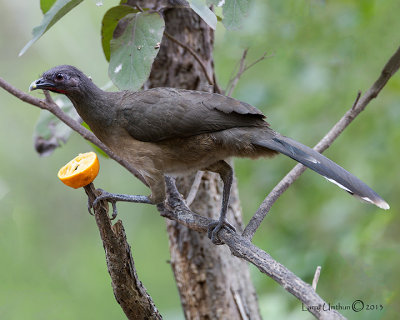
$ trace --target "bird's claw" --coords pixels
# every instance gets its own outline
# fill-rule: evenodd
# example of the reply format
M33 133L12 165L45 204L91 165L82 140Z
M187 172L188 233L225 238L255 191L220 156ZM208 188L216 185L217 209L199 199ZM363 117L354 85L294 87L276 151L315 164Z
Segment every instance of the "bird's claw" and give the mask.
M92 211L93 206L92 202L91 202L89 197L88 196L87 208L90 215L94 216L94 213Z
M100 193L99 194L93 202L94 203L90 203L90 200L88 200L88 210L91 215L94 215L91 209L97 206L98 202L103 200L111 203L113 210L110 220L114 220L117 216L118 212L117 213L116 201L113 194L106 191L102 189L98 189L96 190Z
M226 221L222 220L223 221L216 221L209 224L208 229L208 236L215 245L221 245L225 243L221 241L218 236L219 231L224 227L233 232L236 232L236 228L230 224Z

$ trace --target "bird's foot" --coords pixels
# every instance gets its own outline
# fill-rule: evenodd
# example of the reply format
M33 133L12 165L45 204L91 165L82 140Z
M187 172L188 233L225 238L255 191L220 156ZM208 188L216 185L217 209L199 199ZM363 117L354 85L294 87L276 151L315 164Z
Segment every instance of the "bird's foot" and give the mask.
M93 203L88 202L88 209L89 213L93 215L91 209L95 207L99 202L99 201L103 201L103 200L111 203L113 210L112 217L111 215L111 220L115 219L118 213L117 211L116 202L121 201L139 203L145 203L150 204L152 203L149 197L140 195L134 195L118 194L110 193L102 189L95 190L99 193L95 200L94 199Z
M225 220L221 220L210 223L208 227L208 236L215 245L221 245L225 243L221 241L218 236L219 231L224 227L233 232L237 232L236 231L235 227L230 224Z
M88 210L91 215L94 215L92 211L92 208L94 208L98 205L100 201L104 200L111 203L113 210L112 215L110 219L112 220L116 218L117 214L118 214L116 206L117 199L119 195L110 193L102 189L98 189L95 191L98 191L98 195L95 200L91 204L89 199L88 201Z

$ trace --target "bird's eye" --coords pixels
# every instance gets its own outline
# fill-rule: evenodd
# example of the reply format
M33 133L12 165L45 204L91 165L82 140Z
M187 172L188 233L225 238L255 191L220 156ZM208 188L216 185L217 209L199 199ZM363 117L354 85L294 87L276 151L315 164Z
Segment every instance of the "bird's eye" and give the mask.
M55 80L62 81L64 78L63 74L59 73L57 73L55 77L57 79Z

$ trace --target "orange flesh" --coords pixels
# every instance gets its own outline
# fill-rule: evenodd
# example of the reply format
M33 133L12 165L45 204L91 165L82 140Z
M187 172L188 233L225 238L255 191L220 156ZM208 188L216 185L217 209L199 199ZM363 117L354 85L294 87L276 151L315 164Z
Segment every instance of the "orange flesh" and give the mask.
M87 152L89 153L80 154L72 160L59 170L58 174L58 178L65 184L73 188L79 188L87 185L91 183L96 177L99 171L99 162L97 156L94 152Z

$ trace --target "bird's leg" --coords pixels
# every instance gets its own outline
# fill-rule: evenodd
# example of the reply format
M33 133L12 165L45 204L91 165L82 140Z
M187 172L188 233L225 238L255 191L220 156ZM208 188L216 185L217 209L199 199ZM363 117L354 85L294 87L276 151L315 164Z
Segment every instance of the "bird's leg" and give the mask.
M110 193L102 189L96 189L100 193L99 194L93 202L92 205L89 201L88 205L88 209L90 214L92 214L91 209L95 207L99 202L103 200L111 203L113 208L113 211L111 219L116 219L114 218L118 215L117 214L116 202L121 201L137 203L139 203L154 204L148 196L139 195L135 195L119 194Z
M211 223L208 227L208 236L212 241L215 244L219 245L224 243L218 238L218 232L224 227L225 227L235 232L236 231L234 227L228 223L226 217L228 206L231 188L233 180L233 171L231 166L225 161L222 160L217 162L206 168L206 170L218 173L223 181L223 193L221 210L219 220L218 222Z
M89 212L91 213L91 208L93 208L97 205L99 201L105 200L111 203L113 208L113 211L111 219L115 219L117 213L116 202L120 201L137 203L156 204L162 203L165 199L166 195L165 190L165 183L164 176L160 172L156 171L150 175L145 178L152 192L150 196L136 195L118 194L110 193L106 191L101 189L97 189L99 194L94 201L92 205L88 205Z

